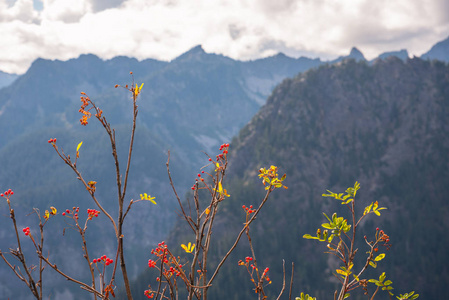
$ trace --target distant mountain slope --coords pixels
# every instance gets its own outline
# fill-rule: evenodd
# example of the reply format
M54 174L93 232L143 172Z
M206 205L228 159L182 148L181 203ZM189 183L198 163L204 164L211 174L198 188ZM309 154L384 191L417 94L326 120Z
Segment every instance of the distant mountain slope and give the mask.
M11 84L16 78L17 80L18 75L15 74L11 74L0 71L0 89Z
M444 40L439 42L433 46L432 47L428 52L424 53L421 57L423 59L429 59L433 60L434 59L442 61L449 62L449 37Z
M295 292L305 291L321 299L330 299L335 282L330 270L336 262L324 253L324 246L302 238L304 233L313 233L324 221L323 212L343 211L340 205L320 195L327 190L342 191L357 180L361 183L359 210L375 199L389 208L380 218L372 217L361 226L361 234L372 235L377 225L390 235L393 245L381 267L393 281L396 292L417 291L423 299L442 299L447 294L446 287L449 282L449 268L446 250L449 245L447 215L449 211L448 199L449 189L449 127L447 121L449 114L449 67L440 62L429 62L413 58L405 62L393 56L369 66L366 62L357 63L353 60L309 71L293 79L284 80L273 92L268 101L233 141L227 187L231 196L222 211L221 219L216 221L225 226L215 229L219 237L215 242L222 253L244 219L241 204L256 204L264 189L257 175L258 168L273 164L279 166L281 172L286 172L288 190L276 191L264 213L258 216L252 235L259 263L270 267L273 295L281 289L282 258L289 265L294 261L296 271ZM242 299L252 295L248 274L238 268L236 262L250 253L243 245L229 262L209 296L213 299ZM176 238L183 235L184 227L178 227L169 241L176 245L183 241ZM359 255L366 251L362 242ZM151 277L140 278L141 285Z
M406 61L409 57L408 51L405 49L403 49L399 51L386 52L379 55L378 58L383 59L385 59L391 56L395 56L399 58L404 61Z

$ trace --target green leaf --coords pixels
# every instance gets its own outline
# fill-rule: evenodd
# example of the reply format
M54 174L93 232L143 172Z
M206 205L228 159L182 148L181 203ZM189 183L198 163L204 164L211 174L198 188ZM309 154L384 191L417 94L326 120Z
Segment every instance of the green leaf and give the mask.
M369 263L373 268L377 268L377 264L375 262L371 261Z
M363 215L364 215L370 212L373 205L373 203L370 204L370 205L365 208Z
M304 233L303 238L308 239L318 239L320 238L312 236L309 234L305 234Z
M384 281L386 277L385 272L383 272L379 277L379 281L382 282Z
M351 198L346 201L341 203L344 204L348 204L353 201L353 198Z
M388 286L386 285L391 285L392 283L392 281L390 280L388 280L384 282L384 285Z
M324 223L321 225L323 228L329 229L333 229L336 227L332 226L330 226L332 225L328 223Z

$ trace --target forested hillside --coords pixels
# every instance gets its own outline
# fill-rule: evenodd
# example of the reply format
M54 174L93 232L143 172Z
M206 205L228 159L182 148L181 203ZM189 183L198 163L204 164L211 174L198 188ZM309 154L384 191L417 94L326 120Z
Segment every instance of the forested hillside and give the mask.
M331 273L337 262L327 254L325 246L301 237L306 233L313 233L325 219L322 213L343 212L340 204L321 196L327 189L338 192L359 181L362 187L358 194L360 209L374 200L389 208L379 217L371 217L361 226L361 234L373 235L376 227L381 227L390 237L393 245L380 267L393 282L397 293L415 290L425 299L443 299L447 293L446 288L449 278L447 250L449 243L446 233L449 228L448 218L449 168L449 67L441 62L412 59L405 62L397 58L376 61L371 67L365 62L345 61L337 65L327 65L283 81L273 92L265 105L231 143L231 158L226 186L231 196L221 211L215 243L217 253L222 255L245 220L241 205L259 204L264 188L257 175L257 169L275 164L288 175L285 183L290 189L273 192L270 202L251 231L260 266L269 266L273 283L270 288L273 296L281 289L282 259L289 265L295 263L295 294L304 291L320 299L331 299L335 285L335 278ZM246 269L237 267L237 261L251 254L243 242L210 292L210 299L248 299L254 296ZM186 242L187 228L180 223L169 239L174 246ZM147 272L136 284L142 287L156 276ZM363 254L365 250L362 243L359 251Z

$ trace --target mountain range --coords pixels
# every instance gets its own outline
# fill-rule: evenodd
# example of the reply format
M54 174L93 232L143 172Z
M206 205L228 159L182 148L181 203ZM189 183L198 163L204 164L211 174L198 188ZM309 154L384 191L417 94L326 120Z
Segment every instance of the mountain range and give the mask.
M176 221L175 206L166 175L165 166L167 148L172 152L172 172L179 191L188 190L194 175L204 163L204 152L213 153L216 147L240 133L231 146L242 153L233 153L234 178L245 178L253 167L262 162L289 165L287 173L309 192L306 201L316 211L321 205L313 205L309 198L320 194L326 188L340 187L356 177L372 189L370 179L396 181L396 168L377 170L378 159L389 158L388 163L393 164L397 157L407 159L407 135L416 131L419 137L433 143L445 137L445 131L440 129L441 124L427 119L429 110L444 117L444 99L444 80L440 80L437 88L426 81L427 76L445 76L444 64L425 62L418 59L405 62L388 56L397 56L405 61L404 51L387 54L379 60L367 62L355 47L348 56L329 62L301 57L296 59L281 54L260 60L241 62L219 55L205 53L200 45L169 62L118 57L104 61L93 55L84 55L66 62L37 59L25 74L17 77L13 83L0 90L0 188L15 190L16 215L20 210L24 217L19 219L19 224L33 224L32 216L25 217L34 206L43 211L52 205L61 210L75 205L85 209L92 206L73 174L57 157L47 139L57 137L59 146L72 155L78 143L83 140L79 163L84 175L98 182L98 195L102 201L115 201L112 161L106 138L101 128L92 121L86 128L79 125L79 92L86 92L103 110L117 132L120 156L126 153L127 145L126 134L129 130L130 112L129 94L123 89L113 89L114 84L127 84L134 80L145 83L139 106L139 119L129 195L135 200L142 191L156 196L157 206L136 208L125 232L132 273L137 275L144 267L149 254L136 249L147 249L168 235ZM366 84L372 79L382 81L376 71L381 68L386 81L378 84L386 91L398 80L405 80L404 84L420 96L422 84L430 94L443 93L437 103L426 108L418 96L419 105L409 110L422 112L402 118L407 125L391 136L371 124L385 124L386 120L402 114L407 105L395 107L393 99L401 95L402 89L388 95ZM68 254L76 260L80 247L75 234L61 239L63 220L56 220L49 227L48 247L54 259L60 266ZM317 104L335 91L332 84L338 87L342 99L365 99L361 109L356 103L342 102L345 109L324 115L331 120L329 124L311 127L318 120L310 116L317 113L323 123L322 109L328 104ZM302 108L294 101L283 101L279 94L288 94L303 79L325 94L302 94L310 101ZM323 140L317 137L332 135L322 128L338 127L342 140L331 138L331 145L339 155L332 164L330 154L315 151L315 147L324 152ZM18 285L6 284L11 272L3 265L0 270L0 294L17 299ZM66 289L57 288L62 281L46 270L52 282L47 288L55 296L75 299L76 286ZM10 221L3 211L0 250L14 247ZM275 120L290 122L277 124L268 117L263 117L264 122L257 121L276 103L290 103ZM94 251L113 251L114 241L90 235ZM360 162L371 159L363 169L346 169L353 155ZM429 50L426 59L433 59L448 43L448 39ZM300 147L292 142L301 140L301 159L295 158L290 165L284 161ZM110 225L99 220L91 229L107 233ZM427 128L437 128L440 136L424 136L423 122ZM342 121L351 113L360 117L348 126ZM343 133L354 128L368 128L349 137ZM83 276L80 267L69 263L75 275ZM331 80L343 74L349 78L336 83ZM269 138L278 138L280 148L275 148ZM434 147L439 151L445 150L446 145L437 143ZM249 137L260 135L266 139L250 141ZM385 152L379 153L378 134ZM325 179L320 179L313 171L317 168ZM232 185L239 190L238 180L233 179ZM433 158L445 159L428 150ZM394 144L393 150L386 150L388 143ZM428 165L425 159L419 166L423 168ZM306 75L291 79L299 73ZM351 80L364 82L355 85ZM319 291L308 282L313 291ZM408 163L399 164L404 169ZM347 61L352 58L361 62ZM404 69L413 73L408 76Z

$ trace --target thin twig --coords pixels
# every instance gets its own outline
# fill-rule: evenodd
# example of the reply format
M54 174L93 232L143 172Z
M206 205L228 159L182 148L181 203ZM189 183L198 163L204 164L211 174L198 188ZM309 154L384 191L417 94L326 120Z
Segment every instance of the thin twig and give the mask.
M292 289L294 276L294 262L292 262L292 271L290 284L289 293L289 300L291 300L292 293Z
M283 260L283 285L279 295L276 300L279 300L285 289L285 273L286 275L285 268L285 260Z

